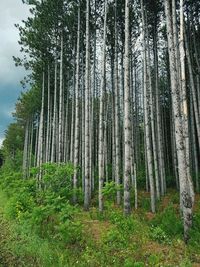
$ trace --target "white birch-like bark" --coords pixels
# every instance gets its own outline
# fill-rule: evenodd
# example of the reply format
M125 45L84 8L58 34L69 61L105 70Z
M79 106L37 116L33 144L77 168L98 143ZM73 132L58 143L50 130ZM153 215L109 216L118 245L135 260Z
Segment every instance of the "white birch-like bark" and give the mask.
M54 102L53 113L53 117L52 134L52 140L51 157L51 162L53 163L55 161L56 153L56 137L57 121L56 117L57 119L57 60L55 60L55 66L54 83Z
M87 210L89 209L90 197L90 180L89 182L90 174L90 169L89 171L90 163L90 156L89 158L90 151L90 147L89 128L89 121L90 117L89 110L90 94L89 83L90 79L89 78L89 70L90 56L89 58L90 50L90 46L89 42L90 38L89 33L90 33L89 28L89 18L90 0L87 0L86 3L86 45L85 74L85 175L85 182L84 205L84 209Z
M169 0L165 0L164 5L165 3L165 11L167 26L168 48L169 55L170 69L171 86L172 96L172 102L174 115L175 131L176 147L177 149L178 167L180 186L181 203L183 215L184 229L184 237L187 242L189 235L189 230L192 224L192 218L193 196L193 192L191 192L191 182L190 177L188 177L186 158L185 151L185 141L183 137L183 128L182 120L180 112L180 95L181 93L177 85L176 76L176 66L174 46L173 42L172 25ZM184 1L180 0L180 13L184 12L183 11L183 2Z
M47 121L46 138L46 149L45 153L46 151L45 160L47 162L49 162L50 155L49 150L50 134L50 106L51 102L50 104L50 67L48 64L48 82L47 93L48 101L47 106L48 104L47 109Z
M156 193L157 198L159 201L160 197L160 185L158 169L158 157L156 141L155 132L155 128L154 115L155 117L154 108L153 96L152 81L151 73L150 58L149 39L148 28L147 30L147 43L145 44L147 47L147 70L149 82L149 99L148 103L150 104L150 117L151 129L151 133L153 153L154 170L155 174ZM145 28L147 28L146 23L145 24Z
M75 138L74 149L74 166L73 185L74 192L73 193L73 202L76 203L77 199L76 192L77 188L78 176L78 172L79 146L79 78L80 54L80 11L80 4L79 2L78 13L78 20L77 39L77 46L76 65L76 75L75 94L75 135L74 140Z
M106 40L107 32L106 34L107 20L107 0L105 0L104 9L104 28L103 37L102 58L102 63L101 78L100 99L99 121L99 140L98 161L99 181L99 211L102 212L103 210L103 199L102 190L104 182L104 144L105 146L104 137L104 99L105 92L106 74Z
M185 144L185 155L186 159L185 159L187 166L187 174L190 180L191 180L190 173L190 165L189 146L189 134L188 115L188 107L187 98L186 79L185 59L184 36L184 23L183 4L183 0L180 0L180 33L179 44L180 64L176 64L178 65L176 66L180 65L180 83L182 99L181 107L181 111L183 127L183 137Z
M31 124L30 139L29 153L29 157L28 172L28 177L30 177L30 170L32 166L32 161L33 145L33 139L34 129L34 125L33 116L31 120Z
M25 134L24 143L23 158L23 168L22 166L23 172L23 178L26 179L27 177L28 160L28 144L29 128L29 120L27 120L25 126Z
M117 0L115 0L115 49L114 68L114 82L115 86L114 91L115 89L115 147L116 151L115 152L115 179L117 187L121 186L120 185L120 135L119 137L120 125L119 127L120 115L119 91L118 72L118 38L117 19ZM117 204L120 205L121 199L121 195L120 190L117 190Z
M73 164L74 156L74 136L75 128L74 130L75 116L75 85L76 87L75 83L75 79L76 73L74 70L73 75L73 82L71 96L72 100L71 101L71 115L70 128L71 126L70 133L70 162L72 162ZM75 56L74 58L74 67L75 65Z
M58 162L60 163L62 162L63 154L62 134L63 130L63 31L61 34L61 45L60 62L60 82L59 99L59 112L58 129L58 144L59 142L58 151Z
M69 148L68 146L69 142L69 138L68 134L69 124L68 126L69 122L68 118L69 110L69 97L67 92L67 97L65 111L65 120L64 135L64 162L67 162L69 158L69 154L68 152Z
M39 117L37 114L36 126L36 130L35 145L34 160L34 167L38 166L37 165L37 158L38 146L38 142L39 128Z
M198 108L198 104L196 94L194 78L192 68L191 58L189 48L188 39L185 33L185 45L187 60L188 64L189 76L191 89L193 101L194 111L195 117L195 121L197 132L198 144L200 150L200 116Z
M163 145L163 137L161 127L162 126L161 119L160 97L160 92L158 82L159 79L158 74L158 63L157 44L157 29L155 29L154 34L153 45L154 53L154 57L155 77L155 81L156 101L156 123L157 137L158 157L158 161L159 171L160 181L161 195L164 195L165 191L164 189L165 187L164 182L165 184L165 173L164 168L165 168L164 164Z
M41 165L43 161L43 141L44 123L44 100L45 82L45 73L43 70L42 85L42 99L40 117L39 129L38 140L38 145L37 162L37 167L39 167L38 182L38 189L41 190L42 183L41 185L42 179L42 174Z
M85 100L84 83L84 79L82 78L82 108L81 106L82 114L82 120L81 127L82 131L81 132L82 136L81 134L82 140L81 139L82 154L81 160L82 172L82 189L84 193L85 191ZM82 76L83 78L83 70L82 72Z
M192 94L190 97L190 110L191 126L191 135L192 139L191 141L192 145L191 150L191 154L193 155L194 161L194 165L195 181L196 191L199 192L199 176L198 159L197 147L195 131L194 116L194 112L192 100Z
M145 24L145 20L144 9L143 0L141 0L142 18L142 30L143 50L143 61L144 75L143 79L144 95L144 111L145 139L146 149L147 169L148 177L150 189L151 203L151 211L155 213L155 190L153 172L153 161L151 147L151 133L149 117L149 105L148 107L149 100L148 102L149 97L149 93L147 89L147 54L146 43Z
M130 54L129 25L129 4L130 6L129 0L125 0L125 46L124 73L124 214L126 215L130 214L131 210L130 201L130 190L131 168L131 155L130 151L131 143L131 135L130 114L130 63L129 58Z

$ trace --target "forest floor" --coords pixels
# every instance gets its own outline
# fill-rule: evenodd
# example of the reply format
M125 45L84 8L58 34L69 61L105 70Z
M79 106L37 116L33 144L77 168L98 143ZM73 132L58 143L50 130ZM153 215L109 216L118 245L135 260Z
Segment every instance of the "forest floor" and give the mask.
M83 267L108 266L132 267L153 266L179 266L181 267L200 266L200 251L199 234L196 227L191 234L192 238L188 246L183 242L182 233L182 228L178 212L178 194L174 191L169 192L157 205L159 210L155 215L148 211L149 205L148 194L144 192L140 192L139 197L139 208L128 218L124 218L122 209L111 203L107 202L104 214L99 214L97 208L93 207L87 213L78 206L73 216L76 223L76 228L71 229L69 224L69 232L62 232L66 237L65 243L61 242L59 236L43 236L37 234L28 227L15 220L8 219L6 215L7 204L9 200L4 192L0 190L0 266L5 267L15 266L19 267L24 266L58 267L71 266ZM195 209L196 211L195 220L200 218L200 204L198 195L196 199ZM44 227L48 228L55 218L49 217ZM200 221L195 221L195 227L199 226ZM69 234L76 235L76 240L70 236L69 239ZM77 229L81 230L76 232Z

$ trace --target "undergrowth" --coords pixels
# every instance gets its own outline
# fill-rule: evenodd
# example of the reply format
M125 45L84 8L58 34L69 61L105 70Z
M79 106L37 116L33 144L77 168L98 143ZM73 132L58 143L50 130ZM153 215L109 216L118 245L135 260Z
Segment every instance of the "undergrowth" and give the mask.
M178 198L176 193L170 192L166 198L171 199L165 207L165 198L158 203L158 211L155 215L148 212L149 200L147 193L139 192L139 209L133 211L131 215L127 217L123 216L122 207L115 204L116 191L121 191L122 187L117 187L113 182L105 184L103 191L105 206L104 212L100 214L94 205L88 213L82 210L83 197L81 190L77 189L78 205L72 205L73 191L71 187L71 178L73 174L73 168L70 164L58 166L54 164L44 164L41 169L45 173L41 191L37 187L37 169L32 170L30 179L24 180L20 172L6 173L1 172L0 181L0 225L3 230L0 236L0 244L3 243L3 249L0 249L1 256L0 263L4 266L40 266L44 267L55 266L84 266L117 266L132 267L153 266L193 266L193 263L200 264L200 205L195 213L190 242L187 247L183 241L183 232L181 218L178 209Z

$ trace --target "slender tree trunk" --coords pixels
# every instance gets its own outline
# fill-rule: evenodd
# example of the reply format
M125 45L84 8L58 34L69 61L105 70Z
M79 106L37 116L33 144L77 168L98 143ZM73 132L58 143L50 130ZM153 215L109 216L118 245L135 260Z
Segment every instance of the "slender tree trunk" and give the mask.
M59 123L58 127L59 137L58 135L59 139L58 156L58 162L61 163L63 158L63 146L62 141L63 123L63 33L62 31L61 38L61 46L60 63L60 82L59 99Z
M130 65L129 56L130 56L129 23L129 4L130 6L129 0L125 0L125 62L124 77L125 75L124 84L124 214L126 215L130 214L131 210L130 203L130 189L131 167L131 156L130 152L131 140L131 135L130 114Z
M48 88L47 94L48 92L48 100L47 115L47 123L46 138L46 150L45 161L48 162L49 162L49 150L50 134L50 67L48 64L48 86L47 90Z
M51 157L51 161L52 163L55 162L56 152L56 137L57 121L56 117L57 119L57 60L55 60L55 67L54 84L54 100L53 117L52 138L52 142Z
M86 60L85 73L85 187L84 202L84 206L85 210L89 210L90 196L90 180L89 182L90 174L90 169L89 171L90 164L90 160L89 153L90 155L90 150L89 125L89 121L90 117L89 110L90 94L89 83L89 70L90 56L89 58L90 51L89 42L90 38L89 33L89 16L90 4L90 0L87 0L86 3L86 57L85 62Z
M26 121L25 130L25 136L24 143L23 158L23 176L25 180L27 177L28 160L28 144L29 128L29 120Z
M34 160L34 167L38 166L37 165L37 158L38 146L38 142L39 128L39 117L37 114L36 129L36 136L35 145Z
M185 43L186 53L188 64L189 75L191 90L192 94L193 102L194 107L195 121L197 132L198 144L200 150L200 115L199 113L197 100L195 88L194 78L192 68L191 58L189 50L188 38L187 37L185 33L186 38L185 39Z
M103 210L103 198L102 191L104 180L104 113L104 104L103 106L105 92L106 74L106 68L105 70L106 64L106 40L107 32L106 34L107 14L107 0L105 0L104 13L104 32L103 41L102 60L101 80L100 98L100 102L99 121L99 151L98 149L99 156L98 160L99 168L99 211L102 212Z
M190 110L191 126L192 148L191 147L192 153L194 160L194 169L195 177L196 191L199 192L199 176L198 159L197 147L195 131L194 116L194 112L192 100L192 96L190 96Z
M120 119L120 110L119 95L119 91L118 72L118 38L117 19L117 0L115 0L115 53L114 66L115 86L115 150L116 148L115 155L115 160L116 158L115 167L115 176L117 187L121 186L120 185L120 135L119 137L120 131L119 121ZM121 199L121 195L120 190L117 190L117 204L120 205Z
M179 99L180 101L180 92L177 88L176 77L176 67L174 47L173 41L172 28L171 16L170 11L170 5L169 0L165 0L165 11L167 23L168 50L169 54L170 68L171 88L172 92L172 102L174 115L175 129L175 135L177 152L178 160L178 166L180 186L181 203L182 207L183 214L184 230L184 237L187 242L189 235L189 230L192 224L192 216L193 196L193 192L191 192L191 182L190 177L188 177L186 158L185 151L185 142L183 138L182 120L180 112ZM181 0L180 5L181 16L183 16L183 1Z
M154 173L155 171L156 192L156 194L158 201L160 198L160 185L158 169L158 159L156 141L155 131L155 127L154 116L155 116L154 107L153 95L152 82L151 72L150 61L150 55L149 42L149 38L148 29L147 31L147 44L146 42L147 50L147 70L149 81L149 101L148 101L150 105L150 113L151 131L152 145L153 151ZM145 24L145 28L149 28L146 26Z
M73 184L73 190L74 188L73 199L74 203L76 203L77 198L76 193L78 178L78 169L79 143L79 77L80 51L79 52L80 48L80 5L79 3L78 12L78 20L77 39L77 47L76 66L76 76L75 95L75 133L74 156L74 165L75 171L74 169Z
M44 123L44 100L45 82L45 73L43 70L42 87L42 100L40 116L39 132L38 139L38 148L37 167L39 167L38 182L38 187L40 191L42 186L41 181L42 183L42 174L41 165L43 161L43 141Z
M143 37L143 58L144 78L143 84L144 88L144 115L145 135L146 152L147 164L147 169L149 180L150 189L151 203L151 208L152 212L155 212L155 190L153 172L153 161L151 147L151 133L150 129L149 112L149 105L148 107L149 99L149 93L147 90L147 58L146 43L145 24L145 20L144 9L143 0L141 0L142 17Z
M155 77L155 81L156 101L156 123L157 137L158 157L158 162L160 179L161 189L161 195L164 195L164 187L165 189L164 183L165 179L164 174L164 163L163 148L162 144L163 144L162 138L163 139L161 127L161 121L160 98L160 94L158 80L159 80L158 73L158 64L157 45L157 29L155 29L154 34L153 43L154 57Z
M32 116L31 123L31 128L30 139L30 143L29 156L29 160L28 173L28 177L30 177L30 170L32 166L32 156L33 152L32 154L33 146L33 141L34 127L34 123L33 118Z

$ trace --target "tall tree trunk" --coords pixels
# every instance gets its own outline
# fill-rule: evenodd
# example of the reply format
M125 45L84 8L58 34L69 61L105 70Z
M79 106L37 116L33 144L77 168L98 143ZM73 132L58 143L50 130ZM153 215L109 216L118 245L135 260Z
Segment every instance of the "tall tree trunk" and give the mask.
M157 44L157 32L156 25L155 27L153 41L154 58L155 76L155 81L156 101L156 126L157 136L158 156L158 162L160 179L161 189L161 195L164 195L164 191L165 185L164 186L165 180L164 173L165 175L164 165L163 146L162 147L163 142L162 138L163 139L161 127L162 126L161 121L160 99L160 93L158 81L159 80L158 73L158 63Z
M120 127L119 123L120 117L120 110L119 95L119 91L118 72L118 42L117 15L117 0L115 0L115 50L114 69L114 76L115 82L114 80L115 86L115 150L116 148L115 157L116 161L115 162L115 176L117 187L121 186L120 185L120 135L119 137L120 131ZM119 205L121 201L121 196L119 188L117 191L117 204Z
M170 5L169 0L165 0L165 12L167 25L168 48L170 67L171 88L172 92L172 101L174 117L175 129L175 135L177 152L178 162L178 167L180 186L180 192L182 209L183 213L184 231L184 237L186 242L189 237L189 230L192 224L192 216L193 196L193 192L191 192L191 182L190 177L188 177L186 158L185 151L185 142L183 134L182 122L182 118L181 118L179 101L181 92L177 86L176 75L176 65L174 48L172 30L172 23L170 11ZM183 2L184 1L180 0L180 13L183 17Z
M158 169L158 157L156 141L155 130L155 125L154 118L155 114L154 109L154 103L152 83L151 69L150 62L150 56L149 39L148 28L145 23L145 28L147 28L147 44L146 42L147 50L147 72L149 80L149 101L148 101L150 105L150 112L151 130L152 145L153 151L153 155L154 169L155 175L156 189L156 193L157 199L160 199L160 185Z
M188 64L189 76L191 89L193 101L194 111L195 117L195 121L197 132L198 144L200 150L200 115L199 113L197 100L195 86L194 78L192 68L191 55L190 55L188 39L186 33L185 34L185 44L187 60Z
M40 116L39 130L38 141L38 151L37 156L38 154L37 161L37 167L39 167L38 182L38 186L39 190L41 190L42 184L42 174L41 165L43 161L43 141L44 123L44 100L45 82L45 73L43 70L42 81L42 100Z
M89 33L89 16L90 4L90 0L87 0L86 3L86 56L85 63L86 61L85 72L85 187L84 202L84 206L85 210L89 210L90 196L90 180L89 182L90 174L90 169L89 171L90 163L90 156L89 158L90 150L90 146L89 129L89 125L90 125L89 121L90 117L89 111L90 93L89 84L90 79L89 78L89 70L90 56L89 58L90 51L90 47L89 43L90 39Z
M144 76L143 80L144 92L144 110L145 140L146 149L147 167L147 171L149 179L150 190L151 202L151 208L152 212L155 212L155 190L153 172L153 161L151 147L151 131L149 117L149 93L147 90L147 56L146 41L145 24L145 20L144 9L143 0L141 0L142 18L142 24L143 30L142 28L143 34L143 60Z
M55 162L56 154L56 139L57 135L56 133L57 125L56 121L57 122L57 91L57 60L55 60L55 66L54 83L54 102L53 113L53 117L52 134L52 140L51 157L51 161L52 163Z
M75 138L74 149L74 165L75 171L74 169L73 184L73 190L74 188L73 199L74 203L76 203L77 198L76 193L78 178L78 169L79 143L79 77L80 51L79 52L80 48L80 4L79 2L78 13L78 20L77 39L77 46L76 65L76 76L75 95L75 135L74 140Z
M106 64L106 40L107 32L106 34L107 16L107 0L105 0L104 13L104 28L102 57L102 61L101 80L100 99L100 103L99 120L99 151L98 149L99 156L98 160L99 168L99 211L102 212L103 210L103 198L102 191L104 180L104 131L104 104L105 87L106 79L106 68L105 70Z
M25 126L25 134L24 143L23 158L23 176L25 180L27 177L28 160L28 141L29 131L29 127L30 123L29 120L27 120Z
M50 129L51 131L50 126L50 103L51 105L50 100L50 67L48 64L48 85L47 90L48 88L47 92L48 96L47 95L48 99L47 115L47 123L46 138L46 149L45 153L46 151L45 160L47 162L49 162L49 156L50 152L49 150L50 134Z
M130 114L130 65L129 58L130 54L129 25L129 4L130 6L129 0L125 0L125 62L124 77L125 75L124 82L124 214L126 215L130 214L131 210L130 203L130 189L131 167L131 156L130 152L131 140L131 135Z
M62 141L63 123L63 31L61 34L61 46L60 63L60 82L59 99L59 123L58 128L59 134L58 139L59 137L58 157L58 162L61 163L63 158L63 146Z

